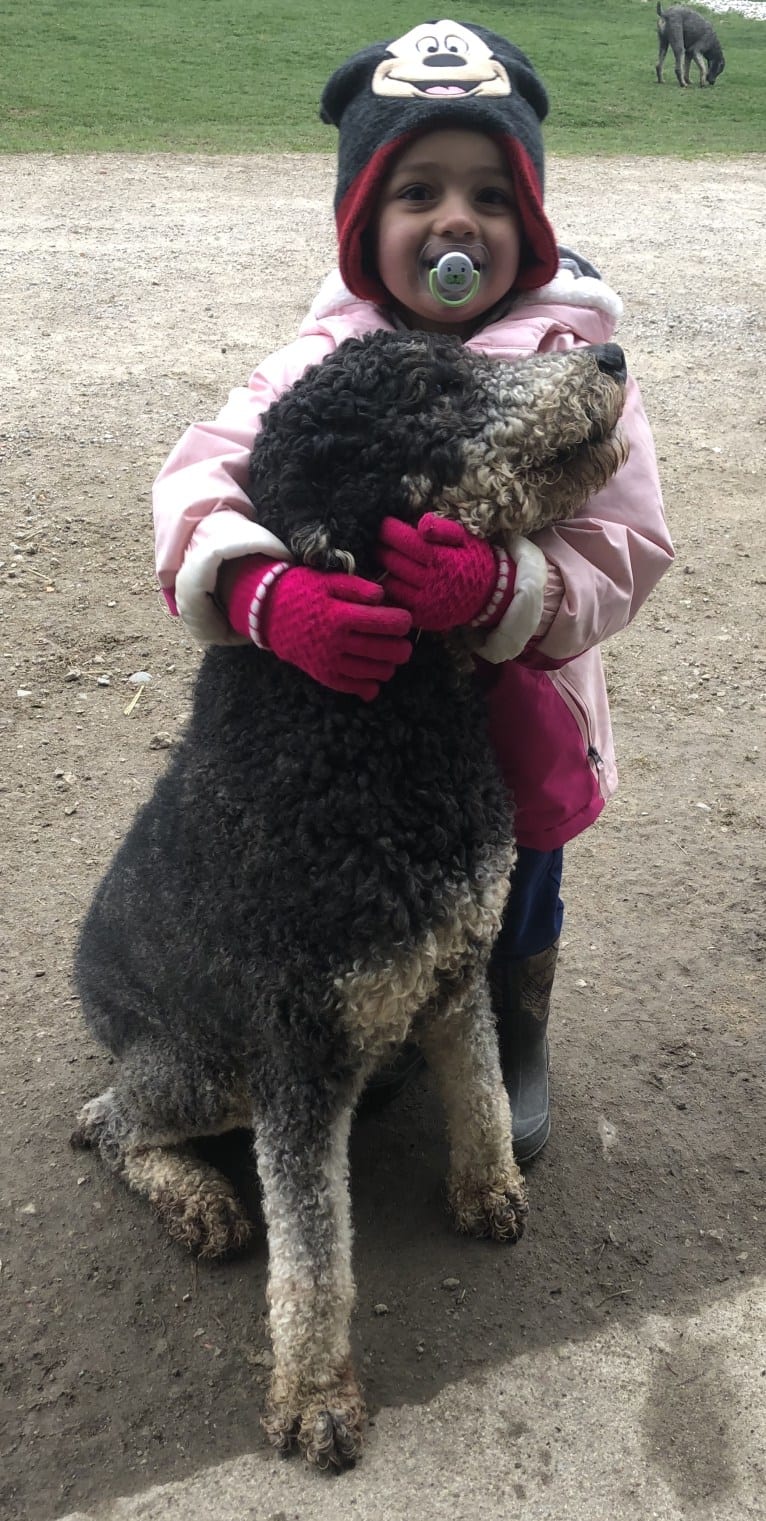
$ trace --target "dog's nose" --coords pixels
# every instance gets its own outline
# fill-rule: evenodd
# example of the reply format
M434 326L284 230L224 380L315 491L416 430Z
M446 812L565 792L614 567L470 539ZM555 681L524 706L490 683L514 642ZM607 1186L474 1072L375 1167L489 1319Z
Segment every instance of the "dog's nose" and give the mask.
M623 350L619 345L611 343L592 346L592 352L601 371L610 375L619 383L624 384L627 378L627 369Z

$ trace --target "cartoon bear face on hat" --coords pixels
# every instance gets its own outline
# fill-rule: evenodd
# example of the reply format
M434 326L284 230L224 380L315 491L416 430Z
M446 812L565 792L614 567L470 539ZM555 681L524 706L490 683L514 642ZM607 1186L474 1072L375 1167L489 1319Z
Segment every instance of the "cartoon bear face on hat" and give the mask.
M476 96L508 96L511 92L511 83L506 69L477 34L449 19L417 26L388 45L388 55L376 68L371 81L372 92L377 95L404 98L434 98L462 100Z

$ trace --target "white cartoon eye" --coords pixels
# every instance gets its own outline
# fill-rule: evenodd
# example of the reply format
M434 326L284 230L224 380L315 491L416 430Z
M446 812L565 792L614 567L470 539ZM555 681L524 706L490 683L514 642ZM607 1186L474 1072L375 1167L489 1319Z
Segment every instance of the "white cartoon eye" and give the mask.
M469 49L468 42L463 38L452 34L445 37L445 47L446 51L454 52L459 54L466 55Z
M428 35L418 40L417 45L417 51L421 54L436 52L440 52L440 46L439 39L432 35Z

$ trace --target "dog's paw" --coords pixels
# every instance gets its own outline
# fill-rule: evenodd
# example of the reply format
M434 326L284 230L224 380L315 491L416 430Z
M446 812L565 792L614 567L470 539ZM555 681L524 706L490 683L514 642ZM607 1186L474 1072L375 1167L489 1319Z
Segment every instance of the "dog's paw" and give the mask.
M299 1410L289 1398L271 1398L262 1422L270 1441L277 1451L286 1456L295 1447L299 1448L308 1463L326 1472L334 1472L353 1467L361 1453L362 1436L366 1413L362 1394L351 1376L335 1389L324 1390L305 1401Z
M87 1102L80 1111L75 1127L70 1136L70 1145L76 1149L88 1149L99 1146L103 1141L108 1128L114 1117L114 1109L112 1091L111 1089Z
M222 1178L219 1183L205 1179L192 1191L183 1196L159 1188L151 1197L151 1205L170 1237L200 1258L213 1259L225 1257L244 1248L250 1239L253 1227L240 1201L227 1181Z
M361 1409L325 1407L303 1414L298 1435L298 1443L307 1461L323 1470L338 1470L354 1466L361 1452L362 1438Z
M513 1244L522 1238L526 1225L529 1209L525 1188L520 1174L516 1173L513 1177L501 1182L494 1181L490 1184L463 1180L450 1189L450 1201L457 1228L462 1232L478 1237L489 1237L494 1240Z

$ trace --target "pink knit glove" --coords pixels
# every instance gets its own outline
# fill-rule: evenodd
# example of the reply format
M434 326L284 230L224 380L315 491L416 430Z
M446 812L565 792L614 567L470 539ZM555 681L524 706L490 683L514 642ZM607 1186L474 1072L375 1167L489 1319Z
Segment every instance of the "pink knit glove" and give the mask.
M248 556L233 579L228 596L228 617L233 628L285 661L293 663L325 687L370 701L379 695L380 688L410 656L413 648L407 636L413 620L405 609L383 605L383 587L359 577L320 571L258 556Z
M515 567L503 551L495 551L487 542L472 535L458 522L429 513L421 518L416 529L396 518L385 517L378 540L378 561L388 571L384 584L387 598L411 613L413 622L420 629L443 632L473 623L490 627L499 622L513 595Z

